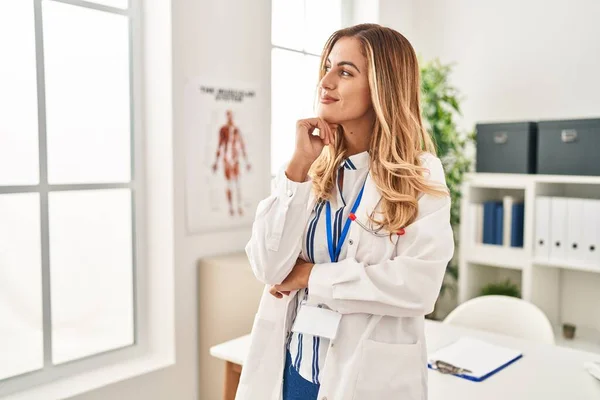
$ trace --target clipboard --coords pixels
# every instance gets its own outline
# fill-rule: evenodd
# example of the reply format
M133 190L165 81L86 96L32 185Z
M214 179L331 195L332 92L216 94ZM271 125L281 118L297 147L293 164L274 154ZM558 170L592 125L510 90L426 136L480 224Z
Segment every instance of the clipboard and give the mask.
M521 352L514 349L494 344L471 337L462 337L454 342L432 353L428 358L428 368L452 375L475 382L481 382L517 361L524 356Z

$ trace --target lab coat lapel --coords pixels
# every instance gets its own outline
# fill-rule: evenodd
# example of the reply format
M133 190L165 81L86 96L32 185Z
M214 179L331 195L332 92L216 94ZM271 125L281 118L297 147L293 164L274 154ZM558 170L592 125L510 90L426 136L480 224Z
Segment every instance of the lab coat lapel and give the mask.
M377 205L381 197L381 195L377 187L370 174L367 175L362 200L356 212L356 216L362 223L367 224L369 223L369 217ZM354 222L351 226L349 234L349 240L352 240L352 245L348 247L347 258L355 258L356 253L360 239L363 235L368 233Z

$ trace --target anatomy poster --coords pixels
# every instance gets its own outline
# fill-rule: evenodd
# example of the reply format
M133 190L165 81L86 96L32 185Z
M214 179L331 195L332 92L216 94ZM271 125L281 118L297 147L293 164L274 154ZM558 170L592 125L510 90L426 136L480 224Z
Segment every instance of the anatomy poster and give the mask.
M263 188L255 167L260 166L261 160L257 160L260 150L258 136L262 127L259 120L261 115L258 89L250 84L231 84L208 81L201 78L196 78L189 81L185 88L186 186L186 212L188 233L197 234L228 230L233 228L251 225L258 202L264 197Z

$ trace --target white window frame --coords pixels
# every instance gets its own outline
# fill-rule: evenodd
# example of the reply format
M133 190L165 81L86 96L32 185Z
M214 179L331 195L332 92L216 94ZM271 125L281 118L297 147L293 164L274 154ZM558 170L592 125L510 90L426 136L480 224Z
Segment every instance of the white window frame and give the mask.
M54 366L51 362L49 327L49 268L47 258L48 234L41 231L46 248L42 278L44 290L44 369L0 381L0 397L9 400L22 400L35 398L54 399L70 397L123 380L173 365L175 361L174 266L173 134L172 113L171 1L162 0L129 0L130 9L124 10L81 0L33 0L36 20L36 54L38 62L38 87L43 87L43 64L39 57L43 53L41 15L42 1L54 1L129 16L130 68L133 173L131 184L113 185L56 185L51 190L124 187L130 188L135 199L134 218L134 289L135 341L133 345ZM40 163L45 164L45 150L44 101L42 90L38 105L40 120ZM40 176L40 185L12 188L16 190L40 193L42 203L49 192L43 164L40 169L44 176ZM161 243L161 246L147 246L146 243ZM5 187L2 194L10 191Z

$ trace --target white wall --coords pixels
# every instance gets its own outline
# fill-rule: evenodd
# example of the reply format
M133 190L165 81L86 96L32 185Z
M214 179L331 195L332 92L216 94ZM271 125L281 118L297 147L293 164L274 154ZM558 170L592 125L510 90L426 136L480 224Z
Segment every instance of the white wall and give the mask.
M176 268L175 274L176 340L176 366L126 381L76 397L77 400L136 399L152 400L179 399L184 400L205 399L202 389L199 385L198 350L198 298L203 295L197 291L197 261L204 257L225 253L233 247L242 250L249 237L250 230L246 229L232 233L190 237L185 236L184 190L185 164L183 113L183 91L186 78L198 75L213 77L217 79L249 80L258 83L264 92L264 105L261 116L265 134L260 145L265 150L264 165L253 163L254 170L265 176L264 185L265 196L269 191L270 107L270 66L271 0L248 1L244 0L215 1L208 0L172 0L173 66L174 176L175 210L175 246Z
M384 26L390 27L396 30L405 36L411 43L417 52L419 47L416 41L419 39L416 34L417 21L415 19L415 13L417 5L417 2L410 0L379 0L378 15L378 23Z
M343 0L342 7L343 5L343 12L346 17L342 20L343 26L353 25L363 23L379 23L379 14L380 0Z
M427 59L438 57L443 61L456 63L453 81L465 97L463 104L465 126L470 126L477 121L533 120L600 116L600 16L600 3L596 0L508 0L497 2L474 0L413 0L406 10L413 13L412 25L405 22L399 13L386 12L382 14L382 22L402 31L408 30L417 51ZM381 0L382 3L395 4L397 9L403 1Z

